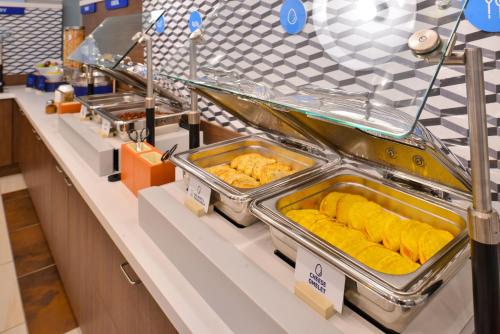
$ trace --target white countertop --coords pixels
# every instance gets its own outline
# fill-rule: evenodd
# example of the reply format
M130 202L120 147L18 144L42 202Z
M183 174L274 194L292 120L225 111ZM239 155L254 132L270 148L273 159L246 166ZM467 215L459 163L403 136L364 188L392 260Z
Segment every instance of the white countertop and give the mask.
M14 98L57 161L101 223L104 228L165 313L180 332L209 333L227 333L232 332L229 327L200 294L139 226L138 213L138 200L121 182L109 183L106 177L98 177L73 148L60 134L57 128L58 120L56 115L48 115L44 113L45 102L52 98L53 94L42 94L27 90L23 87L9 87L6 93L0 95L0 99ZM362 332L375 333L380 332L355 313L349 310L346 314L330 319L330 332L358 333ZM290 275L283 270L283 275ZM439 321L439 315L435 317ZM418 333L418 329L412 332Z

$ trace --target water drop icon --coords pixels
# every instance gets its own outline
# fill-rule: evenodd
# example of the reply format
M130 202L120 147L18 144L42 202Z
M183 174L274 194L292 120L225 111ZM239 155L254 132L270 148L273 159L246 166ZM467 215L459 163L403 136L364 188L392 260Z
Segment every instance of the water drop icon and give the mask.
M288 14L288 22L293 25L297 23L298 19L298 16L295 10L295 9L291 8Z

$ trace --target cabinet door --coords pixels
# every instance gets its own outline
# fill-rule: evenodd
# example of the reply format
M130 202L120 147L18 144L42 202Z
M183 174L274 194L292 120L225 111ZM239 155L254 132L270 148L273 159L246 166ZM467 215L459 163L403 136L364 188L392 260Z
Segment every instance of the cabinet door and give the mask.
M49 209L51 212L51 219L48 225L48 230L46 234L55 261L64 284L68 283L69 275L69 267L68 263L69 257L68 250L70 245L68 242L68 188L70 184L61 168L54 162L50 171L51 175L50 182L51 180L50 195L51 201L49 205Z
M91 305L92 301L89 293L92 289L92 284L88 270L88 254L89 250L88 243L89 238L86 221L86 207L78 192L72 187L68 187L68 217L67 221L68 237L68 263L67 278L65 283L65 287L70 299L72 307L79 322L82 323L89 321L92 309Z
M0 167L7 166L13 164L13 155L12 151L13 143L13 133L12 129L13 121L13 117L12 100L0 100Z
M90 258L92 262L96 264L96 289L101 297L116 327L120 334L134 334L138 333L145 334L161 334L177 333L175 329L144 286L138 279L132 268L128 265L126 260L110 238L97 219L92 214L88 225L91 232L93 244Z

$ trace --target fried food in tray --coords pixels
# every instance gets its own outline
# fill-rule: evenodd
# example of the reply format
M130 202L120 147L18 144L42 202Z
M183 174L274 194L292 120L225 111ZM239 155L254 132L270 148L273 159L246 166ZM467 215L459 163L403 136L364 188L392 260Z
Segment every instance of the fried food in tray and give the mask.
M264 185L292 174L296 172L291 166L278 162L274 159L266 157L258 153L247 153L234 158L229 164L220 165L207 168L205 170L216 176L225 182L237 188L255 188Z
M291 210L285 213L287 217L342 251L371 268L386 274L399 275L408 274L416 270L444 247L453 239L453 235L448 231L437 229L428 224L413 220L402 219L379 205L361 196L336 192L332 192L322 199L318 209L299 209Z

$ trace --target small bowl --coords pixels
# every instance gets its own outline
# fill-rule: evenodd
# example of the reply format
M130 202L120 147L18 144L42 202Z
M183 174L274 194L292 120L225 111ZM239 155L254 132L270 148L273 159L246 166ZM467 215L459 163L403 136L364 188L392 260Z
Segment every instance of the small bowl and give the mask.
M55 72L60 72L62 69L62 62L59 60L52 59L48 59L35 65L35 70L39 73L44 76L47 76L48 73ZM53 64L58 64L47 67L42 66L49 61Z
M64 73L62 72L56 71L58 72L50 72L44 75L44 78L45 76L47 82L52 83L57 83L62 82L64 77Z

